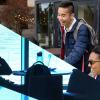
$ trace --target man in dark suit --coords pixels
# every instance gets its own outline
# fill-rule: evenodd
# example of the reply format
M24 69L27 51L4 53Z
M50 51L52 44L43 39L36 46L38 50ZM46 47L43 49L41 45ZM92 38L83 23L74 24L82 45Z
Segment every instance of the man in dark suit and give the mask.
M89 66L90 66L95 79L100 81L100 45L97 45L97 47L96 45L90 54L88 62L89 62Z
M92 72L95 77L93 78L84 73L83 73L77 69L74 69L70 77L68 86L67 91L68 92L79 94L74 96L78 97L76 98L81 97L82 98L77 100L98 100L100 99L100 45L96 45L93 49L91 53L90 52L89 61L88 59L89 64L87 64L91 67L92 71ZM74 99L76 100L78 99Z

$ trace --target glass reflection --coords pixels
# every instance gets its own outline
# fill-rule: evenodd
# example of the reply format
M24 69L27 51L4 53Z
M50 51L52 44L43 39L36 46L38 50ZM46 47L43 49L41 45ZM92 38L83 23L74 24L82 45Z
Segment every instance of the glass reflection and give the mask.
M11 68L13 70L21 70L21 37L17 34L4 26L0 24L0 57L4 58ZM14 75L10 75L9 77L5 75L4 77L3 75L4 78L9 79L13 81L18 84L21 84L21 77L20 76L16 76L16 79Z
M53 7L54 7L53 3L40 3L42 4L37 4L37 12L36 10L37 14L36 12L37 20L36 18L37 31L36 29L38 36L39 45L45 48L47 48L50 47L48 48L53 47L54 43L53 42L53 37L54 39L53 35L54 33L53 26L53 22L54 18L53 13Z
M0 34L2 37L2 39L0 41L0 56L2 56L7 62L10 66L13 71L20 70L21 70L21 36L10 30L2 25L0 25L1 32ZM71 73L74 68L74 67L67 63L62 60L51 53L40 47L33 43L29 41L29 67L31 67L36 61L37 52L41 51L43 54L43 63L50 68L53 68L57 69L53 72L51 73L54 74L66 74ZM17 79L18 75L17 77L13 75L12 75L8 77L4 76L6 79L10 79L11 81L15 81L14 82L19 84L20 82L20 77L18 78ZM68 76L65 78L65 81L67 81L67 82L64 83L68 84L68 81L70 75L66 75ZM14 78L15 77L17 78Z

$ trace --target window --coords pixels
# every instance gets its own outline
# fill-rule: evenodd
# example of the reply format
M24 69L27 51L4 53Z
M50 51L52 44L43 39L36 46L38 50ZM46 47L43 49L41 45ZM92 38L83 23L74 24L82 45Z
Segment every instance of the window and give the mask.
M36 29L38 36L38 40L41 47L47 48L54 47L54 38L55 40L54 33L55 33L53 23L54 25L54 17L55 13L54 15L55 12L52 10L56 10L54 8L54 3L53 3L49 2L51 3L40 3L36 5L36 19L37 31Z

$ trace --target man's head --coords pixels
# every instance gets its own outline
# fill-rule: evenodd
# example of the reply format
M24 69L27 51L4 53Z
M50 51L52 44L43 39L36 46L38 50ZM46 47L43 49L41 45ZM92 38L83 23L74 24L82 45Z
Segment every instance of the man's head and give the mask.
M58 9L58 13L57 17L62 27L63 26L69 27L73 19L74 13L74 6L72 2L63 2L59 5Z
M99 75L100 75L100 45L99 45L95 46L95 47L92 51L89 57L89 67L90 65L92 69L94 74Z

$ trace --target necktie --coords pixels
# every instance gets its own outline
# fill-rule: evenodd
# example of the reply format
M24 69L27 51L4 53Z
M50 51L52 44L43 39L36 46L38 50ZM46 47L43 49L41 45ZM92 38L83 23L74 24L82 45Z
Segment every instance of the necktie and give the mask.
M62 43L61 52L61 56L60 54L62 60L63 58L64 60L64 51L65 53L64 48L65 48L64 43L65 39L64 41L65 37L64 39L64 27L61 27L61 32L62 30L61 35L62 33L62 38L61 45Z

